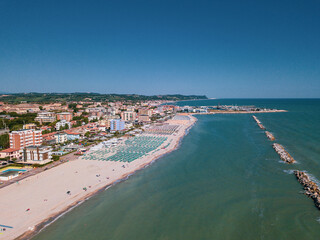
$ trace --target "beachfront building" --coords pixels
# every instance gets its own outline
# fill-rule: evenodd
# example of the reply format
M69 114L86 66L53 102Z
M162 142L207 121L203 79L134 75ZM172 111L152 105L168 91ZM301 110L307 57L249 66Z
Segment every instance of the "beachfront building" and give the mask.
M21 149L33 145L38 146L42 144L42 133L40 130L28 129L22 129L24 130L13 131L9 134L10 142L10 148L17 149Z
M119 119L114 119L110 120L110 130L113 131L123 131L125 128L125 122Z
M37 118L36 116L35 121L40 122L40 124L46 123L50 123L56 121L55 113L51 112L40 112L37 114Z
M136 112L134 111L123 111L125 112L121 112L121 119L124 121L135 121L136 119Z
M21 157L21 153L19 149L7 148L9 149L5 149L1 151L0 152L0 158L5 159L5 158L9 160L18 159L22 158Z
M52 158L51 153L52 155L52 151L51 147L47 146L28 146L30 147L26 147L23 151L23 158L22 162L25 163L29 163L33 164L36 163L43 164L47 162L51 161Z
M59 133L54 135L55 139L55 141L57 144L64 143L67 141L67 134L65 133Z
M60 120L62 121L57 122L55 126L56 130L60 130L62 128L67 128L65 127L71 128L71 123L65 120Z
M73 116L73 114L69 112L63 112L61 113L57 113L57 120L64 120L70 122L72 120Z

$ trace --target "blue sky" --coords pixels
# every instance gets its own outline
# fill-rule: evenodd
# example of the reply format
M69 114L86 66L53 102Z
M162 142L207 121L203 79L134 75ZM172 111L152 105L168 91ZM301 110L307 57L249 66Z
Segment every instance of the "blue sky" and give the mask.
M87 1L0 0L0 92L83 92L155 94L205 94L209 97L225 98L294 97L320 97L320 1L283 1L245 1L234 0L214 1L158 0L139 1L129 0Z

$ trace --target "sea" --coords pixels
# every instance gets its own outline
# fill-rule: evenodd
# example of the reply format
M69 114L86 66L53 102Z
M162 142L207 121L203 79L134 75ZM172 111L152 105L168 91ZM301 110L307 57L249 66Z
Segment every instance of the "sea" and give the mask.
M320 239L320 212L315 206L312 200L303 194L303 189L296 179L293 173L295 169L307 171L316 182L320 182L320 99L216 99L212 100L184 101L175 104L182 106L208 106L220 104L233 105L252 105L269 108L284 109L289 112L255 114L267 130L273 133L277 143L282 144L298 163L291 165L283 163L272 147L272 142L268 140L263 130L258 127L251 114L230 114L196 115L198 121L181 142L177 150L159 159L146 168L139 171L127 179L92 197L64 215L48 226L32 239L37 240L163 240L210 240L214 239L241 240L291 240L296 239L311 240Z

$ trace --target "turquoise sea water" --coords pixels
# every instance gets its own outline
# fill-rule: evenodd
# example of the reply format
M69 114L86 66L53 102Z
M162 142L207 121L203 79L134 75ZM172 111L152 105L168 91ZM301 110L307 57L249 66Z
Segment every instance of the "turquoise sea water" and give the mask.
M226 104L253 105L272 108L287 109L288 113L265 113L256 115L269 131L273 133L277 142L283 145L298 162L294 165L287 165L281 162L264 133L256 124L250 114L208 115L197 116L198 121L183 140L179 149L158 160L150 166L136 173L128 179L93 197L62 217L33 238L38 240L75 239L102 240L146 239L173 240L218 239L245 240L268 239L320 239L320 211L315 208L312 200L301 193L302 188L290 170L296 169L305 170L320 180L320 99L283 100L243 99L222 99L202 101L180 102L179 105L207 105Z

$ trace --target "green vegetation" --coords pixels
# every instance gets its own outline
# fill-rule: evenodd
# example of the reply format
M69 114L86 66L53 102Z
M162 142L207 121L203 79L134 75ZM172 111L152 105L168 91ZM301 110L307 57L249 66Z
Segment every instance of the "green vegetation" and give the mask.
M71 103L73 104L69 104L68 106L71 110L72 108L74 112L78 112L78 108L76 106L78 105L75 103Z
M74 115L73 120L76 121L76 124L73 125L73 127L78 127L82 125L82 122L85 122L87 125L88 121L88 118L86 117L82 114L81 116L75 116Z
M24 101L31 103L44 103L61 102L65 104L66 102L79 101L94 101L98 102L121 101L132 101L134 102L148 100L161 100L176 101L180 100L203 99L207 99L206 95L181 95L177 94L173 95L159 95L149 96L133 94L110 94L88 93L17 93L4 96L0 96L0 101L16 104L20 103ZM71 107L75 110L77 107Z
M14 117L15 118L11 120L7 119L3 119L3 121L0 121L0 129L4 129L6 125L10 130L10 131L23 129L22 128L25 123L26 124L30 123L34 123L38 124L38 123L34 121L34 120L37 115L36 113L31 113L19 114L15 112L11 112L7 113L6 112L2 112L0 115L8 115L12 117Z
M4 135L0 135L0 148L4 149L9 148L9 134L2 134Z

